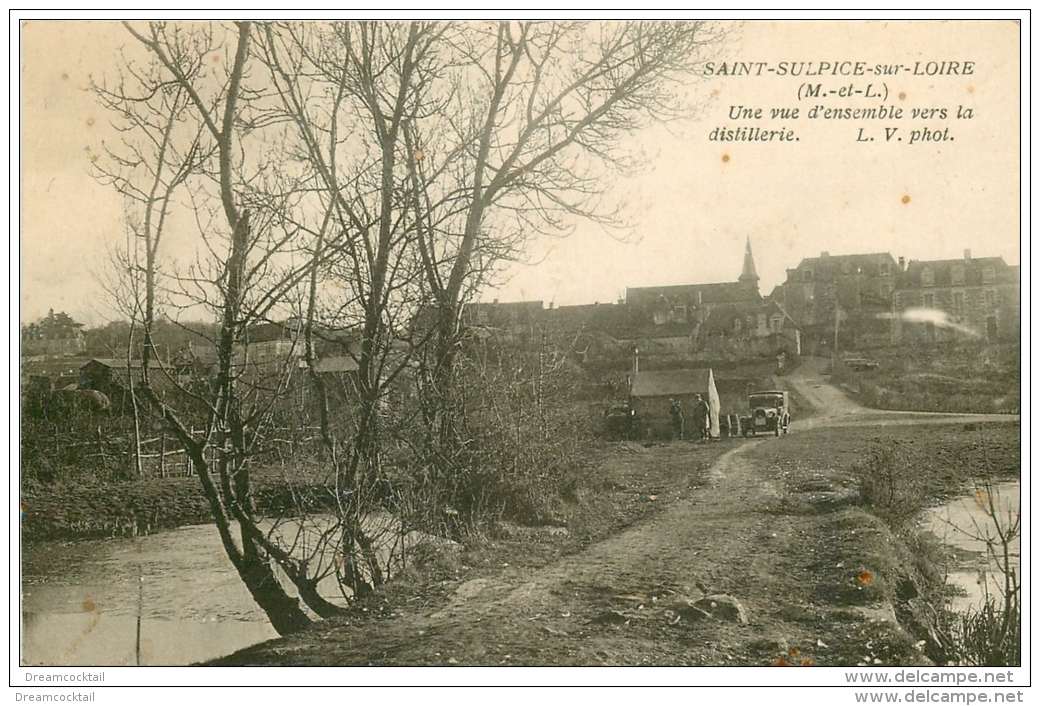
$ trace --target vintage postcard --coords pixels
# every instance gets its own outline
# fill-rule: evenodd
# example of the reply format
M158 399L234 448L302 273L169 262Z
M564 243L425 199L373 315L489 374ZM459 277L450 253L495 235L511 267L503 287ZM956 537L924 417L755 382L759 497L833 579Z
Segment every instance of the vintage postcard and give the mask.
M690 16L539 21L490 13L491 19L55 19L24 16L10 27L19 44L17 103L20 368L18 473L11 480L12 524L12 682L26 698L59 692L84 700L120 698L115 686L285 684L282 670L228 671L229 666L344 666L307 675L315 685L387 683L365 666L683 666L663 674L667 686L790 686L810 702L827 685L858 701L896 690L904 700L934 701L952 688L1014 703L1028 684L1029 631L1021 616L1028 583L1028 477L1022 478L1023 339L1028 337L1028 239L1022 236L1027 17L703 20ZM404 677L413 684L518 683L516 671L432 672ZM565 670L537 673L532 683L635 684L638 675Z

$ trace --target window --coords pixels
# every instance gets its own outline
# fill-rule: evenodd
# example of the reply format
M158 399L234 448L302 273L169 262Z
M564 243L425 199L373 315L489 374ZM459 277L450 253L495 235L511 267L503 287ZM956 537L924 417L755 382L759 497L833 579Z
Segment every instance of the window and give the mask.
M963 311L965 303L965 297L963 292L953 292L952 295L953 309L954 313L959 313Z
M740 333L742 328L742 323L741 319L737 318L734 321L734 329L735 333Z
M930 287L934 286L934 279L932 270L927 267L922 270L920 276L921 281L921 285L925 287Z
M934 294L930 293L924 293L922 296L922 306L926 308L934 308Z
M781 332L783 327L783 318L779 316L771 318L771 325L772 331L777 332Z
M954 265L951 270L951 280L953 285L963 285L965 282L965 270L963 265Z
M812 268L805 268L803 272L803 281L807 282L811 282L813 279L813 272Z
M880 285L880 296L885 299L890 299L892 292L892 287L891 283L887 282L882 282Z
M995 269L992 265L988 265L983 268L982 275L983 282L988 284L995 282Z
M882 276L888 276L890 273L890 262L886 261L881 261L879 268L879 274Z
M996 306L996 292L993 290L987 290L985 293L985 302L986 306L991 307Z

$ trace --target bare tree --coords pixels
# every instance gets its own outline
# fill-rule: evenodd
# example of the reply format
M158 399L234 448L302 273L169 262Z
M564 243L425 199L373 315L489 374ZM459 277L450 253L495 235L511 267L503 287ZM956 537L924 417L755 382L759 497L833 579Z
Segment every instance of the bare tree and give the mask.
M350 430L329 424L328 395L320 375L313 378L320 399L322 435L336 471L336 488L348 500L339 510L344 529L343 547L357 547L367 577L363 580L352 556L343 557L355 590L367 590L386 579L375 562L376 549L361 524L385 485L382 451L388 435L384 419L388 396L407 374L413 357L407 329L419 306L423 292L413 228L409 220L407 124L433 108L428 93L437 65L435 53L445 27L431 23L369 23L266 25L261 51L278 101L264 119L291 124L290 152L299 163L312 196L294 222L312 238L310 288L305 315L308 356L313 356L318 329L352 330L355 336L338 338L343 353L357 361L357 410Z
M600 199L612 175L638 166L637 154L625 148L624 139L654 122L692 115L698 106L687 86L697 75L697 66L718 48L725 35L719 24L698 21L605 23L513 22L462 26L444 34L448 46L438 90L448 102L438 110L409 124L406 134L416 155L412 177L414 217L436 331L424 370L430 410L443 454L458 446L454 421L460 412L453 390L463 303L490 278L501 261L521 254L531 233L565 231L573 216L616 222L618 214Z
M564 232L572 216L617 220L600 198L611 174L634 167L636 156L624 148L624 137L656 120L682 116L690 107L681 87L722 36L717 27L704 23L294 23L261 25L241 22L230 25L152 24L126 27L150 59L142 66L128 65L118 85L98 91L123 128L125 138L100 174L133 204L132 243L120 264L131 275L128 295L143 332L145 353L138 393L175 434L193 459L225 549L255 598L283 634L309 624L306 611L279 585L275 564L313 612L326 617L339 609L317 593L317 581L333 571L357 596L386 580L388 569L369 523L388 487L384 451L402 443L447 477L457 470L466 434L457 424L465 404L456 390L462 307L504 260L520 256L531 232ZM264 531L253 502L249 457L264 445L278 402L299 378L290 362L261 376L249 360L251 326L291 315L314 390L334 515L303 558L287 524ZM205 306L218 321L214 372L201 384L181 388L181 407L156 391L147 360L157 357L152 332L161 309ZM201 258L184 273L164 270L160 247L174 208L192 216ZM350 414L337 413L318 367L319 350L337 346L358 365ZM408 430L388 426L395 391L416 394L423 420ZM541 410L546 360L537 358L533 409ZM202 418L203 436L195 435L188 414ZM549 422L539 410L535 418L544 436Z
M265 367L250 361L249 331L285 304L305 279L307 269L293 262L294 233L285 229L275 203L289 199L277 189L279 172L262 149L243 149L243 142L256 132L250 121L254 105L263 100L263 93L248 85L253 27L246 21L230 27L152 23L142 28L126 25L129 32L148 53L149 61L143 69L129 63L118 86L98 88L125 133L123 142L110 151L114 166L99 175L128 197L139 215L132 225L141 247L128 253L125 264L140 286L131 287L145 339L138 394L180 441L193 462L225 550L252 595L283 635L312 623L299 600L283 589L275 567L293 584L304 603L319 616L330 616L343 610L317 593L317 582L331 570L332 562L314 562L296 552L300 532L286 534L285 526L265 529L255 509L249 459L263 444L274 406L285 392L293 373L290 360ZM182 305L207 306L218 320L213 371L201 384L185 387L165 370L165 382L178 387L180 397L158 394L149 359L158 358L151 336L158 314L160 245L167 228L167 216L177 193L182 193L197 228L202 259L186 273L166 275L170 282L163 291ZM310 549L319 552L332 541L324 532Z

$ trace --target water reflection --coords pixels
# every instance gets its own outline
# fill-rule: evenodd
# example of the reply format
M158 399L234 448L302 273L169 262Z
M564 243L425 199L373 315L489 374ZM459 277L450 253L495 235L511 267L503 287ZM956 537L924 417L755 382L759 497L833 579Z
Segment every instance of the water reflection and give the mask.
M975 557L975 561L963 561L955 566L948 577L948 583L963 589L966 595L954 597L951 608L961 613L979 606L987 595L1000 597L1005 576L994 559L987 551L987 537L999 547L998 526L991 515L990 508L1004 530L1017 521L1016 514L1020 512L1021 492L1020 482L1008 482L994 485L988 492L981 490L927 511L924 525L948 545L972 553ZM1009 544L1012 569L1020 576L1020 537L1016 536Z
M164 665L187 664L214 658L277 636L262 610L256 605L227 558L213 525L187 527L134 539L37 544L23 549L22 614L22 663L28 665Z

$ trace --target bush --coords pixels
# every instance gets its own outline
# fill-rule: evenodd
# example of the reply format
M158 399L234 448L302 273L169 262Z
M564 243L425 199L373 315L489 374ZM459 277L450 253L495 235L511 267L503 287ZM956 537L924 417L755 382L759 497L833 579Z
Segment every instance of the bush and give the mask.
M905 527L923 506L925 501L924 485L916 474L909 454L900 442L875 439L870 444L865 459L854 467L853 472L858 482L861 503L872 512L885 520L897 530Z

